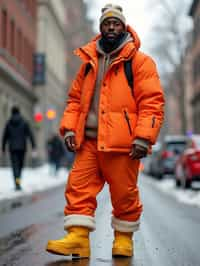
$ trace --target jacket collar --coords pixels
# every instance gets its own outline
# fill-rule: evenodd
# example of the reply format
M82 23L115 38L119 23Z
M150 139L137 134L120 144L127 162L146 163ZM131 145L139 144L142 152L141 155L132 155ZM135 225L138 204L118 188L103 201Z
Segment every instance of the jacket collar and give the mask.
M98 41L101 37L101 34L99 34L92 39L92 41L85 45L75 50L74 53L78 56L85 62L93 61L96 64L98 60L97 43L97 39ZM127 60L131 58L140 47L140 40L136 32L128 25L127 26L127 33L128 31L133 39L133 41L132 42L128 42L122 49L119 53L118 58L122 60Z

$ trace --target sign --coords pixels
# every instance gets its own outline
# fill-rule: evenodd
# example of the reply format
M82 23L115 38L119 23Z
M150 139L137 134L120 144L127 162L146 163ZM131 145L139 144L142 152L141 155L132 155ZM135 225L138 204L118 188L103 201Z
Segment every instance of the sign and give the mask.
M33 85L44 85L46 82L46 58L44 53L37 53L33 55Z

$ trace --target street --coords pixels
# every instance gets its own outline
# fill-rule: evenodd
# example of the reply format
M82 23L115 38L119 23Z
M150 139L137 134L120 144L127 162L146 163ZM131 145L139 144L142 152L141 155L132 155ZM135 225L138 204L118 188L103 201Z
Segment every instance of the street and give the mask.
M121 265L150 266L200 266L200 256L199 248L200 240L200 233L199 229L200 219L200 215L199 208L186 205L178 202L173 198L157 189L154 183L154 180L144 175L141 175L139 184L141 191L141 195L144 206L144 213L142 217L141 230L135 234L135 255L133 259L125 258L118 258L112 259L111 253L112 245L112 230L110 225L111 207L108 192L108 187L106 186L98 198L99 205L96 214L96 231L91 234L91 244L92 254L90 259L76 260L66 257L49 254L44 250L48 239L55 239L63 236L63 211L64 200L63 193L64 189L57 188L54 192L51 192L43 198L37 200L32 204L24 207L18 208L7 214L1 214L0 221L0 266L10 266L14 265L23 266L35 265L40 266L88 265L92 266L105 265L113 265L117 266Z
M70 265L95 266L200 266L200 4L200 0L149 0L140 1L106 0L55 0L0 0L0 166L0 266L65 266ZM64 224L70 234L61 241L48 241L61 239L66 236ZM100 191L106 180L110 185L106 184L95 200L96 193ZM79 259L78 254L88 257L91 252L91 258ZM111 257L120 254L133 257ZM91 217L97 204L96 217ZM54 254L69 254L73 256L60 256ZM67 205L64 194L66 185ZM136 186L138 177L139 194ZM112 214L112 202L115 209Z

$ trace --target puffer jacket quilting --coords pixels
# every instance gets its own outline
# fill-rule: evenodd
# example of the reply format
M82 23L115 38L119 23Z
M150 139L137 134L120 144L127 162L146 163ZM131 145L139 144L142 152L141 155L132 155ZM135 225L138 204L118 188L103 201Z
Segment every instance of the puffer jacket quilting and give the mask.
M139 138L147 140L150 144L154 144L159 133L163 120L164 113L163 109L164 103L164 96L155 64L151 58L138 50L140 45L139 39L134 31L128 25L127 29L131 34L135 41L127 43L122 49L117 57L110 66L102 82L101 91L99 102L98 129L98 150L103 151L108 151L129 152L131 144L135 138ZM94 40L84 47L77 49L76 53L83 61L76 78L73 82L69 94L68 102L61 121L60 130L61 135L64 135L65 131L70 130L74 131L76 135L77 146L80 147L84 139L84 128L92 97L98 68L98 57L96 49L96 40L101 36L97 36ZM134 85L134 97L133 97L124 72L124 60L128 60L133 57ZM87 76L84 76L85 67L89 61L92 67Z

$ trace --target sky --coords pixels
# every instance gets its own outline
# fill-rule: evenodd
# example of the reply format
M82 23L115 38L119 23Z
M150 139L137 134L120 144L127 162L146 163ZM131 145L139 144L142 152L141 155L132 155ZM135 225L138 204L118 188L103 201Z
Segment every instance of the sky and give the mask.
M147 49L144 44L145 44L145 40L150 29L151 25L150 21L151 21L149 12L148 8L149 0L134 1L132 0L84 0L87 4L88 2L89 12L89 17L95 22L94 27L96 32L97 31L98 33L99 27L99 19L101 15L101 9L105 4L110 3L116 4L121 6L123 8L123 12L126 18L127 22L127 24L131 25L136 31L139 35L140 38L142 42L142 47Z
M94 22L94 28L97 33L99 30L99 19L101 15L101 8L106 4L111 3L119 5L123 8L123 12L126 18L128 24L132 26L139 36L141 41L141 47L142 51L146 52L151 54L152 44L150 47L150 40L153 33L152 29L155 24L163 23L167 23L167 12L164 13L160 11L159 7L161 3L160 0L142 0L138 1L132 0L84 0L88 5L89 10L88 15ZM184 7L187 15L188 9L191 5L193 0L175 0L173 1L169 0L164 1L173 11L177 12L181 11ZM185 30L187 29L188 25L187 26L188 21L183 20L180 24L180 27ZM165 14L165 17L162 15ZM181 26L184 25L184 27Z

